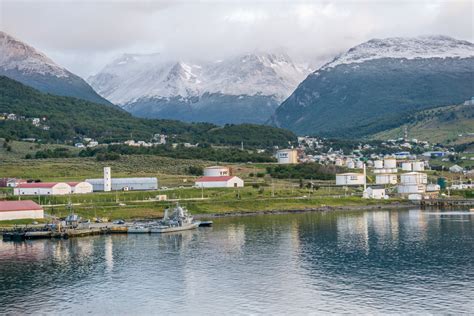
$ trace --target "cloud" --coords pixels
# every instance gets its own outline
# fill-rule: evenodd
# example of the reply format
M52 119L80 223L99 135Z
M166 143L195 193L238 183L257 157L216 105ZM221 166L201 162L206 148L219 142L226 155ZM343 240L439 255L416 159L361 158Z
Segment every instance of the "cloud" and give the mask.
M319 65L336 54L373 37L412 36L423 34L443 34L472 41L474 37L472 25L473 1L374 1L288 1L190 1L114 0L54 1L38 0L24 1L0 0L0 29L36 47L70 70L85 77L99 70L112 58L122 53L144 53L159 52L170 58L191 59L216 59L249 51L284 50L294 57Z

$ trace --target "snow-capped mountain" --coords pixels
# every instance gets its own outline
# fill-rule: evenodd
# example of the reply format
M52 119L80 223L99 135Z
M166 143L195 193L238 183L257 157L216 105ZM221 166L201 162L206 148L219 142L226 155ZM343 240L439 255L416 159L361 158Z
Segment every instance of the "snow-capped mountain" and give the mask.
M322 70L344 64L362 63L366 61L384 58L395 58L413 60L411 59L426 58L466 58L474 56L474 44L467 41L457 40L453 38L445 36L418 36L420 37L408 38L399 37L383 39L373 39L352 48L348 51L322 67Z
M288 97L309 72L308 68L295 63L285 54L266 54L251 54L210 62L176 61L165 60L160 54L144 55L136 55L126 54L115 60L97 74L89 78L89 82L101 95L132 113L140 116L179 119L190 121L206 121L216 123L265 122L270 116L281 101Z
M110 103L95 92L84 80L68 71L64 68L58 65L45 55L34 48L19 40L1 31L0 32L0 74L35 88L41 91L59 95L76 97L95 102L110 105Z
M422 36L413 38L400 38L374 39L354 47L350 49L308 76L289 97L278 108L272 118L273 124L290 129L300 134L317 134L329 136L357 137L374 133L403 124L407 117L417 111L431 107L458 104L474 96L473 86L474 74L474 43L443 36Z

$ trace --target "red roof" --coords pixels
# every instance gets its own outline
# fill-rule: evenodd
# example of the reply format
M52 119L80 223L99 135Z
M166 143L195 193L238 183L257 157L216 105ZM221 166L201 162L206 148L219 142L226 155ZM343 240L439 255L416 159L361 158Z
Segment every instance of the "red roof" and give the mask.
M195 181L198 182L218 182L227 181L235 177L233 176L205 176L200 178L199 178Z
M55 186L59 182L39 182L37 183L22 183L17 186L17 188L51 188Z
M81 182L68 182L66 183L72 187L78 186L77 185Z
M43 210L43 208L39 205L33 201L29 200L25 200L23 201L0 201L0 212L17 211L22 211L39 210Z

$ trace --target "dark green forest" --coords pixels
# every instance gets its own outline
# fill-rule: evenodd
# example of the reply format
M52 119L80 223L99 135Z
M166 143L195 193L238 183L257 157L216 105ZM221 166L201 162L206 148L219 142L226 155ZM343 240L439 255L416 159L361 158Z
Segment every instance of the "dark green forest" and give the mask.
M156 134L165 134L169 136L168 141L175 142L206 143L217 145L225 145L240 146L243 141L245 147L258 147L287 146L289 142L294 142L296 137L293 133L287 130L266 126L248 124L219 126L207 123L185 123L180 121L137 118L126 112L116 108L69 97L65 97L42 93L4 76L0 76L0 113L13 113L26 119L46 117L45 125L49 126L49 131L33 126L29 120L6 120L0 121L0 137L12 139L32 138L39 139L45 142L58 142L67 143L85 136L93 138L102 143L109 143L131 139L148 141Z

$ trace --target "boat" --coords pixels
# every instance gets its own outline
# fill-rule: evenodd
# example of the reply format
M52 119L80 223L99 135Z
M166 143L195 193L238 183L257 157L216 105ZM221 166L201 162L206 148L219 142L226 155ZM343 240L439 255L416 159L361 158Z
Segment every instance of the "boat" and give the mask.
M51 238L52 236L52 232L50 231L29 231L25 233L25 239L36 239Z
M200 226L201 221L194 221L194 218L186 208L182 207L177 203L175 207L172 210L171 215L169 215L169 209L165 209L165 214L162 220L160 220L157 224L150 226L150 233L165 233L181 231L194 229Z
M3 241L23 241L25 238L25 233L23 232L4 232L2 238L3 236Z
M213 225L213 221L202 221L199 226L200 227L211 227Z
M128 227L127 233L141 234L146 233L150 233L150 227L142 225L135 225Z

